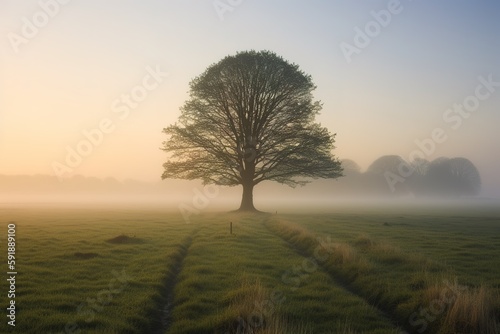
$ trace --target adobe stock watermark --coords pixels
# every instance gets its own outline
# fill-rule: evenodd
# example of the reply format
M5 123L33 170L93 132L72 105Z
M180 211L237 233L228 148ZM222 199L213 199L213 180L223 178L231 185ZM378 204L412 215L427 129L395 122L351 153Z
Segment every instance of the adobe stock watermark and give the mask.
M236 332L237 334L252 333L258 333L260 328L263 328L266 324L266 319L270 318L277 312L278 308L286 299L285 293L278 289L274 289L270 294L269 298L262 301L256 300L254 302L254 308L250 315L247 316L246 319L240 316L236 319L237 325ZM225 334L232 334L228 330Z
M53 161L51 165L54 173L60 181L64 181L64 175L72 173L77 168L81 165L85 158L92 154L95 148L99 147L103 143L105 136L114 132L118 122L109 117L103 117L93 128L81 130L82 139L72 146L66 146L66 155L63 162L57 161ZM159 65L154 68L147 66L145 70L146 72L140 84L133 86L128 93L123 93L111 102L111 111L121 122L130 116L131 111L137 109L140 105L149 95L153 91L157 89L170 74L167 72L163 72Z
M121 273L114 270L110 271L114 278L110 279L110 280L107 288L101 290L97 293L95 298L87 298L85 302L80 303L76 309L78 318L79 316L86 323L90 323L95 320L96 314L102 312L105 306L109 305L114 298L125 290L132 279L126 272L124 268ZM57 334L64 334L81 333L82 331L76 321L66 323L63 331L56 333Z
M465 97L461 103L456 103L451 107L445 110L442 116L443 121L451 130L456 131L462 126L465 120L470 118L480 107L481 103L492 97L500 86L500 82L494 80L492 73L487 76L479 76L478 79L479 84L475 88L473 93ZM384 174L385 179L392 192L396 190L395 185L400 182L402 183L414 174L418 166L412 166L411 162L426 158L431 156L436 152L438 145L445 143L450 138L444 127L436 127L430 132L430 136L421 140L417 139L414 142L418 148L409 154L407 161L400 164L397 169L397 174L391 171L386 171Z
M38 0L39 9L29 17L23 16L21 19L20 33L8 32L7 37L14 53L19 54L21 45L26 45L38 35L41 29L45 28L53 18L57 16L60 12L62 7L71 2L71 0Z
M466 286L459 285L456 278L454 283L444 280L443 282L445 286L441 290L438 298L433 299L426 307L420 307L419 310L411 314L408 320L409 324L413 327L415 327L418 333L424 333L432 322L436 321L438 317L444 314L453 304L456 301L457 297L468 289ZM409 334L406 332L402 332L399 334Z
M219 185L206 184L201 191L199 188L193 188L194 195L191 204L181 203L177 206L186 224L190 224L190 216L198 214L209 205L210 201L218 196L219 192ZM241 176L244 172L244 168L243 164L246 162L253 162L257 157L257 148L258 142L255 137L249 137L243 145L238 145L236 149L236 153L241 160L242 164L235 168Z
M233 12L236 7L240 6L243 2L243 0L214 0L213 2L213 6L218 16L221 21L224 21L224 16L225 16L227 12Z
M317 238L318 244L314 250L313 255L306 258L302 261L300 265L296 265L282 274L281 281L293 292L297 290L312 274L318 270L321 264L325 263L334 252L334 244L329 236L323 239ZM258 332L258 330L266 325L266 320L272 317L276 312L278 308L286 299L286 293L280 289L274 288L270 294L270 298L263 301L256 300L254 303L254 311L245 319L240 316L237 320L238 324L237 333L251 333Z
M306 279L312 274L318 270L319 266L323 263L325 263L328 259L335 251L334 243L332 242L331 237L328 236L326 239L317 238L318 244L313 253L313 255L307 258L302 261L301 265L295 265L292 269L285 272L282 276L282 282L290 286L291 291L297 290L303 282Z
M190 224L190 216L198 214L209 205L211 199L213 199L218 196L219 192L219 186L209 184L204 186L202 190L198 188L193 188L194 195L191 204L181 203L177 206L186 224Z
M400 0L390 0L387 4L386 8L378 11L372 10L370 14L373 20L368 21L361 29L358 25L354 27L354 32L355 34L351 43L343 41L339 44L340 49L348 65L352 62L355 55L359 55L362 51L370 45L372 41L380 35L382 31L390 25L394 17L402 13L404 8Z

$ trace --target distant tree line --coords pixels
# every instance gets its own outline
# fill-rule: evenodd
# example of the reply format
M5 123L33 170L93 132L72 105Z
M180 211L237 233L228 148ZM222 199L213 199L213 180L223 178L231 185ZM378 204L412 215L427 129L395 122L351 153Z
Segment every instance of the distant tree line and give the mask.
M375 197L373 198L404 196L429 197L461 197L478 195L481 190L481 179L480 174L472 162L465 158L438 158L432 161L422 159L416 161L408 162L396 155L387 155L376 159L364 172L354 160L341 160L344 176L337 179L331 179L318 181L314 180L307 186L296 188L292 192L279 188L274 188L270 185L264 185L263 194L270 194L274 197L298 196L303 198L324 197ZM145 182L133 180L119 181L113 178L99 178L76 175L60 182L56 176L44 175L0 175L0 195L29 194L33 195L38 194L45 196L52 194L98 194L102 195L125 194L169 194L177 192L181 189L191 189L199 184L193 181L171 180L167 182ZM231 193L232 198L237 194Z
M349 188L353 192L359 194L363 193L369 195L404 195L452 197L472 196L480 194L481 188L481 178L478 170L471 161L463 157L451 158L440 157L432 161L421 159L409 162L396 155L387 155L379 158L372 163L365 172L361 172L360 166L352 160L343 160L342 165L344 169L343 189Z

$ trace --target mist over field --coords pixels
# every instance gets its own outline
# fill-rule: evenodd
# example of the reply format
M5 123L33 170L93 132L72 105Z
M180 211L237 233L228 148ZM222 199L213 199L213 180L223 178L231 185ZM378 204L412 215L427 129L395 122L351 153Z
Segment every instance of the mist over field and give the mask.
M500 135L500 1L487 0L267 1L263 0L157 1L81 0L0 0L0 272L0 333L103 334L115 333L152 334L500 334Z
M236 209L241 197L241 186L230 187L211 185L203 185L200 181L171 180L151 182L128 179L121 181L110 177L103 179L78 175L61 181L52 175L20 175L14 176L0 175L0 201L5 204L24 204L47 205L51 207L70 206L152 207L173 211L182 211L183 206L195 210L199 213L206 211L228 211ZM371 169L364 172L351 160L344 161L344 176L335 180L312 180L304 186L292 188L275 183L264 183L255 188L255 201L258 209L269 212L281 211L290 212L319 212L336 211L344 209L360 210L380 207L399 209L420 207L430 209L442 206L451 210L454 207L484 209L500 204L500 198L480 190L472 195L467 187L463 194L456 191L459 187L455 183L450 191L436 191L435 187L425 190L425 180L403 179L393 182L386 170L373 172L378 163L372 164ZM473 186L482 186L481 181ZM413 187L418 188L415 192Z

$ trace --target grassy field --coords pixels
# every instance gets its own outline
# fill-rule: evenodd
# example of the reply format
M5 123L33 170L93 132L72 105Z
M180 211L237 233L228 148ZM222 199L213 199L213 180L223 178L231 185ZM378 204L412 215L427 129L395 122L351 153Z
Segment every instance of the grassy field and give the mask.
M75 208L18 208L0 207L1 249L5 257L3 271L7 272L7 249L5 238L8 223L16 223L16 327L8 326L6 315L0 325L1 333L335 333L499 333L500 305L500 212L496 210L455 210L452 214L437 210L418 211L405 209L391 210L340 211L326 214L258 214L208 213L191 217L191 223L186 224L179 213L151 209ZM8 282L2 279L1 303L6 314ZM233 233L229 234L229 222L233 222Z

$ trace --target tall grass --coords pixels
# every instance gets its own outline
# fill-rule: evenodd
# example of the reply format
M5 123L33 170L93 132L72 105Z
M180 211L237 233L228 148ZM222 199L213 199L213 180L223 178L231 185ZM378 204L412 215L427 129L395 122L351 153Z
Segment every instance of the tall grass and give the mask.
M273 231L277 233L296 248L304 252L312 254L314 250L319 244L315 234L311 233L310 231L299 225L282 220L273 219L266 222L266 226ZM358 262L362 260L355 249L346 243L333 242L328 245L331 252L329 259L330 262L337 265L341 265Z
M258 334L314 334L314 330L310 326L303 322L291 321L277 310L269 314L263 315L261 325L259 326L252 326L242 327L241 323L234 323L228 326L228 329L223 333L228 334L245 334L249 333ZM254 313L256 304L263 304L271 293L262 284L259 278L254 278L244 277L242 281L240 288L233 291L234 295L230 307L232 313L237 314L239 319L251 319L252 316L261 316ZM352 328L352 324L347 321L343 323L339 323L334 333L343 334L353 334L358 333Z
M323 265L332 273L341 277L360 294L394 316L402 323L408 324L409 317L417 310L427 309L429 320L426 324L425 330L430 333L451 334L458 333L477 334L482 333L487 334L500 333L499 318L500 305L497 293L485 286L468 289L455 295L453 301L446 303L442 300L444 290L461 291L456 282L450 287L431 283L439 276L451 274L449 269L418 254L406 253L399 247L384 241L379 241L364 233L355 238L351 244L332 242L333 256ZM311 252L311 245L300 240L313 240L314 236L312 232L299 225L282 220L267 223L271 229L303 252ZM356 276L352 273L361 271L365 274ZM404 277L409 277L408 281L404 282Z
M364 233L354 240L352 244L331 241L330 246L331 255L322 265L328 272L342 281L352 290L387 314L391 315L401 323L407 325L407 320L418 304L416 297L412 302L411 298L418 296L418 292L413 291L405 281L392 285L388 277L395 274L411 277L423 267L418 265L425 262L409 254L405 254L400 248L385 242L376 241ZM307 254L313 254L315 248L318 244L313 233L299 225L282 220L272 220L267 222L268 227L301 251ZM422 288L427 286L427 282L422 282Z
M460 333L458 332L473 334L496 334L500 333L500 327L498 321L498 314L495 314L497 301L499 296L493 293L487 288L483 286L477 288L469 289L459 294L447 313L442 326L441 333L445 334Z

